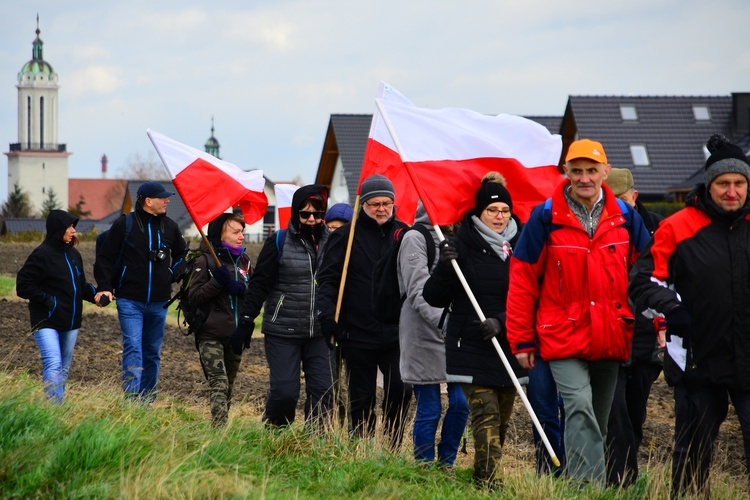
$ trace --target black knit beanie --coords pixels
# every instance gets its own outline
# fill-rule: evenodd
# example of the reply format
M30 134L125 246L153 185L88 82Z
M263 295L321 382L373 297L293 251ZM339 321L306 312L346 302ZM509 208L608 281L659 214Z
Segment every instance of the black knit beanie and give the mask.
M475 207L474 209L475 215L479 216L484 209L492 203L497 202L503 202L507 204L512 211L512 200L509 192L504 185L498 182L486 179L485 178L477 192L475 198Z
M733 144L724 136L720 134L714 134L707 142L706 146L711 155L705 162L704 182L707 189L713 180L718 176L727 173L737 173L743 175L750 183L750 162L740 147Z

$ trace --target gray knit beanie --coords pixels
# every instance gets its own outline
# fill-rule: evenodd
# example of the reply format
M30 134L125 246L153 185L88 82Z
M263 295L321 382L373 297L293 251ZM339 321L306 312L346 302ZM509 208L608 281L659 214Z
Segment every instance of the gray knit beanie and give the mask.
M365 179L361 184L360 193L360 201L363 203L372 198L380 196L386 196L392 199L395 199L394 188L392 182L384 176L379 174L373 174Z
M733 144L724 136L720 134L714 134L707 142L706 146L711 155L705 162L704 182L707 189L713 180L718 176L727 173L737 173L743 175L750 183L750 162L740 147Z

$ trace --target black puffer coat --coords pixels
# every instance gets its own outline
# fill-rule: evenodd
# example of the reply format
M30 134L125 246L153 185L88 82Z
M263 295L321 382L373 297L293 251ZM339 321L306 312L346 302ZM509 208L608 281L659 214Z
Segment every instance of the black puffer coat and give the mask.
M434 307L447 307L452 304L447 325L446 348L447 373L449 382L471 383L488 387L500 388L514 386L501 360L491 341L483 339L479 318L451 265L441 261L425 284L423 294L426 301ZM451 240L458 253L457 261L486 318L495 317L504 325L506 316L506 302L509 283L509 270L510 258L503 261L476 230L470 213L464 219L455 238ZM523 379L527 375L511 352L506 338L499 335L498 340L518 379ZM521 231L521 222L513 215L519 230L510 242L511 248L515 246Z
M62 210L52 210L46 221L47 234L43 243L34 249L18 274L16 287L18 296L29 300L30 320L33 329L50 328L60 331L66 331L80 328L81 320L82 300L93 302L96 287L86 281L81 255L73 246L63 243L63 236L69 226L77 224L78 218Z

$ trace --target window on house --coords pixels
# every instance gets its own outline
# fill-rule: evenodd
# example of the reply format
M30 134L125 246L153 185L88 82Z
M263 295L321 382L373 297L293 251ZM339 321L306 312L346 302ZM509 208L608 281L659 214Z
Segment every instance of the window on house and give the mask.
M711 119L710 112L708 106L702 105L693 105L693 112L695 120L700 121L706 121Z
M649 166L650 162L646 146L642 145L631 145L630 148L632 158L634 166Z
M638 120L638 115L636 109L634 105L620 105L620 110L622 119L628 121Z

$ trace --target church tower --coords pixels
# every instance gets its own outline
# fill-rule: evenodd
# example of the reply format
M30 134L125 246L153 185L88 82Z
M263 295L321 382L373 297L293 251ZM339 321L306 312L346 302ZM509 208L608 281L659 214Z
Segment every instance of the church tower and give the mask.
M36 38L33 42L32 59L25 64L18 75L18 142L10 145L8 155L8 192L12 192L16 184L29 195L29 199L34 215L38 215L44 202L52 189L60 207L67 210L68 202L68 158L70 154L66 150L66 144L58 144L58 76L50 64L43 59L43 43L40 38L39 17L37 16Z
M205 152L210 154L221 160L219 151L220 147L218 140L214 136L214 119L212 115L211 124L211 136L206 142L204 146L205 148Z

